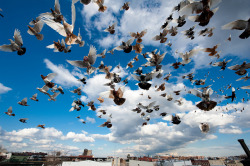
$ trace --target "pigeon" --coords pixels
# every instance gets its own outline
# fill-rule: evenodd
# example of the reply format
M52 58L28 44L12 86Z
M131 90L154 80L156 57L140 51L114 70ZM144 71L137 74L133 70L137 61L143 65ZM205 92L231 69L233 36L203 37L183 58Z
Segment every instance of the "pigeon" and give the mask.
M78 37L75 35L73 33L74 28L75 24L76 15L74 1L72 1L71 9L72 11L72 21L71 25L67 23L63 17L61 19L63 23L63 24L56 22L55 21L50 19L50 17L46 15L42 17L43 22L46 23L46 24L57 32L64 37L66 37L65 42L67 45L76 44L75 41L76 41Z
M39 22L34 23L34 27L32 27L28 25L28 31L27 32L31 35L35 35L35 37L39 40L43 40L44 36L41 34L39 34L41 31L43 27L44 23L42 20L37 21Z
M191 82L193 83L194 81L195 85L205 85L205 83L206 79L202 79L198 80L192 80Z
M170 41L164 45L168 45L170 48L172 45L172 44Z
M77 100L74 100L72 104L71 103L72 108L68 111L71 112L75 110L78 111L82 110L81 109L81 108L79 104L78 105Z
M177 125L181 123L181 122L180 118L176 113L174 117L172 114L172 122L173 124L177 124Z
M93 2L97 4L99 7L98 11L101 12L102 12L106 11L107 7L102 4L104 4L104 0L93 0Z
M139 54L143 51L141 50L145 47L141 44L137 43L133 46L132 45L132 49L136 51L134 52Z
M104 30L105 32L109 32L110 34L114 34L115 32L115 26L118 24L116 23L113 24Z
M85 5L88 5L91 1L92 0L80 0L80 4L81 3Z
M122 7L121 6L120 11L123 10L129 10L130 7L129 6L130 2L125 2L127 3L124 3Z
M97 127L104 127L111 128L112 126L111 120L109 118L108 120L99 126Z
M48 93L49 87L45 85L41 88L37 88L39 91L49 96L51 94Z
M53 95L49 95L50 98L47 100L52 101L50 100L55 101L56 101L56 97L61 93L59 92L55 93Z
M104 101L104 99L100 97L98 99L100 103L103 103Z
M213 36L213 30L216 28L213 27L211 28L206 28L202 30L198 33L199 35L200 37L200 35L204 36L208 36L209 37Z
M160 54L160 50L157 54L154 52L149 53L148 56L151 58L146 58L147 62L148 61L147 63L142 65L143 66L147 67L148 66L156 66L156 67L160 65L160 64L163 60L166 54L166 52L162 54Z
M86 42L82 40L82 37L80 33L80 27L79 30L77 38L75 41L76 42L72 44L79 44L79 47L83 47L85 43Z
M141 75L143 73L142 68L143 67L140 67L133 72L134 73L138 75Z
M104 116L106 114L106 110L100 110L97 112L101 112Z
M56 84L52 89L51 92L56 93L54 92L58 91L62 94L64 94L63 88L60 86L58 88Z
M181 27L185 25L186 21L185 19L186 17L184 14L183 16L179 16L178 19L174 19L173 22L176 22L178 24L177 27Z
M140 107L136 107L135 109L132 109L132 111L137 113L141 113L141 111L142 111Z
M58 75L55 73L51 73L46 76L41 75L41 77L43 80L46 86L50 88L52 88L56 85L52 82L51 82L54 78L54 77Z
M183 75L182 77L183 79L187 79L191 81L192 82L194 78L193 72L186 75Z
M43 17L45 17L51 19L55 22L61 23L62 19L63 19L63 15L61 14L59 0L55 0L55 4L54 6L55 10L51 9L50 8L51 12L48 12L40 14L41 19Z
M246 81L249 79L250 79L249 75L248 77L248 72L247 75L236 80L237 81L243 80Z
M160 43L165 43L167 40L166 34L167 35L169 31L165 28L164 30L163 28L163 30L160 34L155 36L155 37L152 38L152 40L156 41L160 40Z
M199 22L200 27L201 26L205 26L209 24L210 20L214 14L218 11L219 7L216 8L212 10L211 11L209 7L205 7L204 9L203 7L201 14L199 15L193 16L189 16L188 19L195 22Z
M192 0L182 0L178 5L173 8L172 12L175 11L179 11L183 8L188 5L192 2L194 1Z
M169 81L169 80L172 75L169 71L169 75L168 73L165 78L163 80Z
M86 82L87 78L85 77L82 78L77 80L83 83L84 84L88 83Z
M180 106L184 104L183 99L184 98L181 98L178 100L173 101L176 103Z
M71 52L70 48L72 47L70 45L66 47L64 39L62 39L60 43L60 40L57 41L59 42L55 42L54 40L53 44L46 46L46 48L53 49L55 49L52 51L57 52L62 52L67 53Z
M172 95L170 94L168 95L166 95L166 99L169 101L172 101L173 99Z
M229 29L244 30L244 32L238 37L242 39L247 39L250 35L250 18L247 20L237 20L229 23L223 26L222 25L222 29ZM228 41L231 41L231 37L230 40Z
M26 120L27 122L28 118L22 118L18 120L23 123L27 123Z
M208 123L200 123L199 127L202 133L206 133L209 132L209 128L210 128Z
M94 105L94 101L89 101L91 102L88 102L87 106L89 106L91 110L95 111L96 109Z
M232 59L225 61L227 59L225 59L221 62L216 62L213 64L211 65L214 66L221 66L221 70L225 70L227 63L229 63Z
M24 100L18 102L18 104L22 105L23 106L30 106L28 105L27 104L27 98L22 99Z
M232 95L230 96L225 96L226 99L230 99L231 97L231 102L233 102L236 97L235 90L234 86L233 88L232 86Z
M138 61L139 61L138 55L135 55L137 56L133 58L133 60Z
M33 95L30 99L35 101L39 101L37 98L37 93Z
M198 53L201 49L197 48L198 49L194 49L190 51L185 53L186 54L180 53L179 54L181 58L182 58L182 60L181 64L184 65L185 65L191 62L191 57L192 57Z
M178 69L179 67L182 63L180 62L176 62L171 65L175 68L173 69Z
M84 56L83 60L77 60L75 61L67 60L67 62L74 66L81 68L87 68L87 72L88 74L92 74L95 70L96 68L91 65L94 65L95 62L97 57L96 53L96 49L95 47L91 45L89 51L88 55L86 56Z
M135 61L131 61L127 64L126 69L129 68L133 68L134 67L133 64Z
M123 98L124 90L125 90L125 86L123 86L119 88L118 89L117 91L114 89L104 92L100 93L100 97L109 98L113 99L114 103L117 105L122 105L126 100L127 99Z
M10 106L7 111L7 112L4 113L10 116L15 116L15 114L11 112L14 112L12 110L12 106Z
M127 42L122 41L122 44L121 45L114 48L115 50L124 51L126 53L130 53L132 50L132 44L131 46L132 42L133 44L134 38L129 39Z
M80 122L84 124L86 124L86 121L82 120L84 119L79 119Z
M162 83L158 88L156 91L164 91L165 89L165 83Z
M173 19L173 13L169 15L169 16L165 21L165 22L161 27L161 29L165 29Z
M194 89L192 89L191 88L190 93L196 96L201 98L203 100L196 105L199 109L206 111L209 111L213 109L217 104L217 102L210 100L210 96L212 95L213 91L211 88L205 87L202 92L198 90Z
M159 73L160 72L152 72L154 73L150 72L152 73L142 74L138 76L139 75L132 75L134 74L130 75L136 80L140 82L138 85L141 89L148 90L149 90L149 89L151 86L151 84L147 82L149 81L156 77Z
M0 13L0 16L3 17L4 17L3 14ZM2 9L0 7L0 11L2 11Z
M80 96L82 91L81 92L82 87L78 87L78 88L73 90L73 91L70 92L75 93Z
M130 36L136 39L137 39L136 43L141 43L142 41L141 37L142 38L147 32L147 29L144 30L139 33L140 32L133 33L135 32L130 32Z
M236 72L236 74L241 76L246 74L247 73L246 69L250 68L250 63L246 63L246 61L244 61L241 65L237 65L239 64L233 66L227 67L232 70L236 70L235 74Z
M167 115L167 113L165 112L163 112L159 115L163 117Z
M179 12L179 15L186 15L197 14L201 13L205 10L211 11L209 10L212 8L213 8L219 4L222 0L203 0L199 1L189 1L189 4L185 5Z
M186 38L190 38L192 41L194 38L194 33L196 32L193 31L195 27L196 26L194 26L189 29L181 32L186 36L188 37Z
M44 124L42 125L39 124L39 125L36 126L39 127L43 129L45 129L44 125L45 126Z
M152 102L146 106L142 105L141 103L137 104L137 107L144 109L146 109L146 112L151 113L153 112L153 109L152 109L154 106L156 102L155 100L154 102Z
M205 52L209 52L210 53L209 56L215 56L216 53L218 53L216 50L220 44L215 45L213 48L209 48L201 49Z
M17 29L15 29L13 39L14 37L14 41L11 39L9 39L9 40L11 44L8 45L4 45L0 46L0 50L3 51L8 52L12 52L17 51L17 54L20 56L24 55L26 53L26 49L25 47L21 47L23 46L23 42L22 37L19 30Z
M170 35L172 36L176 36L178 32L177 30L177 26L175 27L172 26L171 28L167 30Z

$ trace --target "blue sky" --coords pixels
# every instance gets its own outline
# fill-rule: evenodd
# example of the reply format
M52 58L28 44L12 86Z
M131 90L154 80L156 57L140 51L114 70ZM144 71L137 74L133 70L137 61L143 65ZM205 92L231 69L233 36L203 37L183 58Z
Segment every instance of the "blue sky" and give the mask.
M129 153L133 155L164 154L219 156L230 155L238 155L244 153L236 140L243 137L248 144L250 140L249 129L250 114L246 111L249 107L249 102L242 103L240 99L248 97L245 90L236 91L237 99L232 104L229 100L225 100L214 109L208 112L200 111L195 105L200 99L183 91L185 85L189 89L200 87L191 84L189 80L183 80L180 76L193 72L196 79L205 79L204 75L210 72L205 85L212 85L212 89L222 95L230 95L231 90L226 90L223 94L218 90L229 84L236 88L249 85L248 81L235 81L240 77L231 70L220 71L220 67L212 67L208 65L211 61L216 62L225 59L233 59L227 66L238 64L249 60L249 38L244 40L238 38L242 31L230 30L221 30L221 26L237 19L248 19L250 15L248 8L249 4L248 0L241 0L240 4L232 0L220 3L218 12L214 15L207 27L215 27L214 34L211 38L198 36L198 31L205 28L196 25L196 34L194 40L187 39L181 32L192 27L195 23L187 19L187 24L178 29L178 35L174 37L167 35L169 41L173 43L171 48L151 39L160 32L160 27L179 1L171 0L166 2L162 0L152 1L145 0L132 2L129 11L119 11L125 1L120 1L105 0L104 4L108 7L107 11L99 14L97 4L91 3L86 6L76 2L76 20L74 32L77 36L79 27L86 46L72 45L71 53L56 53L45 47L60 39L64 38L45 24L42 30L45 39L40 41L27 33L29 22L41 13L47 12L54 7L54 0L28 0L24 3L19 1L3 2L0 7L3 11L4 18L0 18L1 29L0 45L7 44L12 37L16 28L20 30L27 51L25 55L19 57L16 53L0 52L0 66L1 70L0 89L0 110L2 111L0 125L0 145L10 151L43 151L60 150L74 154L80 154L84 148L93 149L94 156L106 156L110 155L125 156ZM101 53L104 49L110 50L130 38L129 32L137 32L145 29L149 30L143 38L144 52L156 50L167 53L162 63L165 77L170 71L173 77L166 84L166 93L171 94L173 90L182 90L181 96L173 95L174 99L184 98L184 104L180 106L161 97L160 94L165 92L156 92L154 86L148 91L141 90L134 84L138 83L130 76L132 72L147 61L139 54L139 62L135 62L133 69L126 69L126 65L137 55L134 51L128 54L116 50L113 56L107 53L105 59L98 58L94 66L98 67L101 61L106 65L111 65L115 72L119 71L122 79L130 78L124 94L126 101L123 106L117 106L111 99L107 99L101 104L97 99L100 93L110 89L102 85L108 81L102 72L96 72L90 75L86 75L86 69L78 69L69 64L65 60L80 60L88 54L90 44L96 47L97 53ZM109 117L97 118L100 113L89 110L87 106L78 111L69 112L72 101L80 97L70 91L80 86L84 87L81 99L84 103L94 100L97 110L106 109L108 115L112 114L113 127L110 129L98 127ZM222 52L220 59L212 58L202 51L193 57L190 63L176 70L169 65L182 59L174 51L184 52L196 47L202 48L211 47L221 42L218 50ZM54 71L57 75L53 81L64 88L65 94L57 96L57 101L48 101L48 96L39 92L36 88L45 85L40 75L46 75ZM141 127L144 120L138 115L131 111L140 101L145 105L155 100L160 106L159 112L155 112L150 115L151 119L148 125ZM71 0L64 1L60 0L61 12L69 23L71 22ZM16 103L26 97L30 98L34 93L38 93L39 102L28 100L30 106L24 107ZM170 115L178 113L182 120L180 125L173 125L170 121ZM114 36L104 32L106 28L114 22L118 22ZM202 121L210 124L210 131L206 134L200 132L199 125ZM10 117L4 113L11 105L16 117ZM86 85L81 84L77 79L84 76L88 78ZM156 78L152 80L153 85L159 85L165 81ZM17 120L21 118L30 118L25 125ZM76 117L80 115L88 123L82 124ZM46 130L35 128L39 124L45 124ZM142 68L146 72L151 72L154 68L150 67ZM158 115L164 111L169 114L163 118ZM235 107L241 110L244 106L245 112L233 111ZM225 41L232 33L232 42ZM178 18L178 13L174 12L173 18ZM123 67L119 70L114 68L118 65ZM149 94L152 98L150 101L147 97ZM223 80L216 78L224 76ZM115 88L122 86L121 82Z

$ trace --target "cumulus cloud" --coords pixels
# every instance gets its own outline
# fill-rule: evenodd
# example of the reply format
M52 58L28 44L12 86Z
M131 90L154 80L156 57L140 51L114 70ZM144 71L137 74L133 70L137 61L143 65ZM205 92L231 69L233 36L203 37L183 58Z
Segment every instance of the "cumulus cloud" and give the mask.
M90 136L88 136L88 133L83 131L80 133L69 132L65 135L60 131L54 128L36 129L38 128L29 128L21 129L17 131L16 130L10 131L9 132L4 130L0 128L0 139L3 143L8 145L9 143L8 150L15 150L15 148L17 148L21 150L27 149L32 150L39 148L42 150L52 151L50 150L54 149L68 151L75 151L79 152L80 148L79 148L75 146L70 146L66 144L58 143L59 140L63 141L70 140L74 142L92 142L96 141Z

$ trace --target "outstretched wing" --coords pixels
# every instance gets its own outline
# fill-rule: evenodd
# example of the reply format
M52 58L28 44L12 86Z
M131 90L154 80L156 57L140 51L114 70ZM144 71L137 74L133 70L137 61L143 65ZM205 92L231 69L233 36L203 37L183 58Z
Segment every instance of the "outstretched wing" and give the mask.
M14 37L15 43L16 43L20 46L24 45L23 44L23 41L19 30L17 29L15 29L14 33Z
M68 60L67 61L67 62L74 66L81 68L87 68L89 65L90 64L83 61L79 60L74 61Z

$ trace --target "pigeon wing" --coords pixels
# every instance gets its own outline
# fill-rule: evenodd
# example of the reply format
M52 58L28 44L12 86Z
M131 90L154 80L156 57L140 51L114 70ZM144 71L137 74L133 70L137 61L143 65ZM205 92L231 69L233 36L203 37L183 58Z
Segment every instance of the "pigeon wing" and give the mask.
M80 60L73 61L69 60L67 60L67 62L74 66L81 68L85 68L89 66L89 63L84 62Z
M16 43L20 46L24 45L23 44L23 41L19 30L17 29L15 29L14 33L14 37L15 43Z
M95 62L97 57L96 52L96 48L95 47L91 45L89 51L89 52L88 56L89 62L92 66Z
M231 22L223 26L222 25L222 29L233 29L242 30L246 29L248 22L244 20L238 20Z

